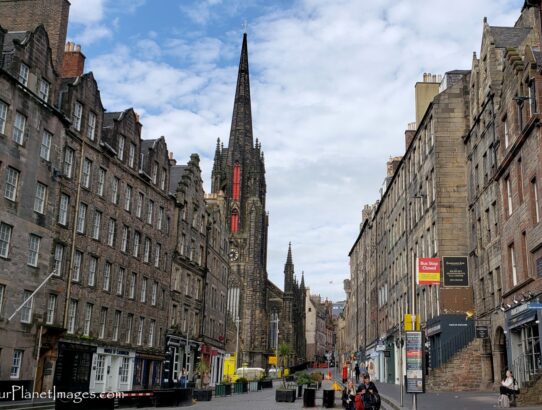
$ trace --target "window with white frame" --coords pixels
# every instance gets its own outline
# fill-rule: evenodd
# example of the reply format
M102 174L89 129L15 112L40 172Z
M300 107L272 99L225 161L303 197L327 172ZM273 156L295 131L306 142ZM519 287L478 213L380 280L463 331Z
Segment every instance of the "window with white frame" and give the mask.
M113 331L112 340L114 341L118 341L119 331L120 324L121 320L121 311L117 310L115 312L113 326Z
M103 283L103 290L109 292L110 288L111 276L112 267L111 263L107 262L106 261L104 266Z
M148 338L147 342L149 347L153 347L154 343L155 326L156 324L155 320L151 319L150 322L149 329Z
M98 354L97 357L95 375L95 381L98 382L103 382L104 380L105 368L105 364L106 356L102 354Z
M148 279L144 277L142 283L141 289L141 293L140 302L145 303L146 303L147 296L146 298L147 289L147 285Z
M88 112L87 132L87 138L92 141L94 141L96 132L96 116L97 115L92 112Z
M98 173L97 189L97 193L100 197L104 195L104 191L106 176L106 170L102 168L99 168Z
M28 84L29 72L29 68L26 64L22 63L20 65L18 76L18 81L26 87Z
M129 369L130 359L126 357L123 357L122 360L121 367L119 368L119 372L120 382L122 383L126 383L128 382L129 374Z
M513 211L512 192L510 177L508 175L505 179L506 190L507 200L507 213L509 216L512 215Z
M129 298L134 299L135 297L136 284L137 278L137 274L134 272L132 272L130 279Z
M147 210L147 223L152 224L153 222L154 205L154 201L150 200L149 199Z
M123 293L124 282L125 272L125 268L121 267L119 267L117 277L117 289L116 291L117 295L122 295Z
M47 192L47 186L37 181L36 188L34 202L34 206L33 208L35 212L42 214L44 213L45 204Z
M111 202L114 204L118 204L119 198L119 189L120 179L114 176L111 182Z
M139 320L138 326L137 341L137 345L140 346L143 344L143 339L144 321L144 317L140 317Z
M100 317L100 323L99 338L101 339L105 338L106 332L106 324L107 320L108 308L107 307L103 307L101 308Z
M90 334L90 329L91 325L93 308L93 304L89 303L86 304L84 323L83 330L83 335L85 336L89 336Z
M145 238L144 247L144 262L148 263L150 261L151 245L151 241L149 238Z
M68 312L68 320L67 333L69 334L73 334L75 333L75 329L77 312L77 307L78 303L76 300L72 299L70 301Z
M7 116L8 106L2 101L0 101L0 134L4 134L5 132L5 127Z
M91 174L92 165L92 161L87 158L85 158L83 162L82 174L81 185L85 188L89 188L90 186Z
M46 322L46 324L50 325L54 323L56 307L57 295L53 294L49 294L47 305Z
M53 135L49 132L45 130L44 130L42 134L42 139L40 149L40 157L45 160L48 161L50 160L50 153Z
M133 252L133 256L138 257L139 255L140 238L141 236L139 232L135 232L134 235Z
M166 168L162 168L162 171L160 177L160 189L165 190L166 182L167 172Z
M164 209L163 207L159 207L158 218L157 226L158 230L162 230L164 215Z
M508 148L510 141L508 123L507 119L506 117L503 121L504 135L504 143L505 149Z
M151 174L152 183L156 185L158 180L158 163L155 161L153 164Z
M27 264L30 266L36 267L38 266L39 254L40 243L41 239L38 235L30 234L29 237L28 253Z
M157 243L155 249L155 251L154 266L158 268L160 265L160 264L161 245L158 243Z
M11 226L4 223L0 223L0 257L7 258L9 254L9 250L11 237L12 233L12 228Z
M512 285L515 286L518 284L517 268L516 261L517 263L514 245L514 243L513 243L508 246L509 251L510 269L511 271Z
M48 101L50 87L50 83L49 82L42 78L39 82L39 87L38 94L41 99L46 102Z
M59 223L63 225L67 225L68 221L68 216L69 202L70 198L69 196L65 194L61 194L59 206L58 220L58 224Z
M70 178L72 177L74 161L74 151L71 147L67 147L66 146L64 155L63 172L66 177Z
M77 232L80 233L85 233L86 217L88 207L85 203L80 203L79 208L77 220Z
M122 252L127 252L128 246L128 242L129 230L128 226L124 225L123 228L122 234L121 249Z
M155 281L154 281L152 286L151 297L151 304L152 306L156 306L157 300L157 295L158 283Z
M5 285L1 284L0 285L0 318L3 310L3 309L5 293Z
M130 185L126 185L125 192L125 197L124 208L126 211L130 211L131 204L132 188Z
M78 102L76 102L74 106L73 117L72 122L73 120L73 125L76 130L79 131L81 130L81 126L83 109L82 105Z
M96 210L94 213L94 217L92 231L92 238L98 240L99 240L100 236L101 224L101 220L102 214L100 211Z
M538 194L537 183L536 177L531 180L531 187L533 199L533 214L535 223L539 223L540 221L540 207Z
M19 171L9 166L6 171L6 179L4 191L4 197L12 201L16 201L17 194L18 184L20 173Z
M135 162L135 152L136 148L135 144L131 143L129 145L129 150L128 163L129 167L134 168Z
M132 339L132 335L133 321L134 315L130 313L130 314L127 315L127 319L125 343L131 343Z
M24 351L22 350L16 350L18 349L14 350L11 368L10 371L10 378L13 379L18 379L20 376L20 371L22 363L23 355Z
M87 285L91 287L95 286L96 276L97 267L98 263L98 258L93 256L91 256L89 262L89 268Z
M72 276L72 280L78 282L80 279L81 269L83 258L83 253L77 250L76 249L74 256L74 267Z
M108 232L108 237L107 244L112 247L114 246L115 237L116 229L116 221L112 218L109 219Z
M63 263L64 251L64 245L57 243L55 246L54 262L55 276L61 276L62 274Z
M119 160L123 161L124 159L125 140L125 137L121 136L120 136L118 142L118 146L117 153Z
M142 214L142 210L144 198L144 194L140 192L139 191L136 206L136 216L139 218L141 218Z
M29 298L32 294L32 292L24 289L23 294L22 303L24 303L23 307L21 309L21 317L20 319L21 323L30 323L32 319L33 298Z
M14 121L13 125L12 138L15 143L19 145L23 145L24 139L24 134L26 126L27 117L19 112L16 112Z

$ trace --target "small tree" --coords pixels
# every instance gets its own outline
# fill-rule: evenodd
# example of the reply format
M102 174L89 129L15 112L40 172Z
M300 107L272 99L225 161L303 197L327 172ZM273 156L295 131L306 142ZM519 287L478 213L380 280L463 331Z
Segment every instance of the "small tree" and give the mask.
M287 365L288 356L292 353L292 349L291 348L287 343L283 342L279 345L278 349L277 354L278 363L282 365L282 380L283 388L286 388L285 371L285 369Z

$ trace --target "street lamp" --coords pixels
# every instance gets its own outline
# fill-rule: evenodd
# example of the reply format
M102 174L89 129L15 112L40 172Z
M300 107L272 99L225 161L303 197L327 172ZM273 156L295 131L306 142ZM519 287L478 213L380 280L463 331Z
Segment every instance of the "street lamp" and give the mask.
M239 341L239 326L241 321L238 316L237 316L235 320L236 328L236 342L235 361L235 370L237 370L238 366L238 361Z

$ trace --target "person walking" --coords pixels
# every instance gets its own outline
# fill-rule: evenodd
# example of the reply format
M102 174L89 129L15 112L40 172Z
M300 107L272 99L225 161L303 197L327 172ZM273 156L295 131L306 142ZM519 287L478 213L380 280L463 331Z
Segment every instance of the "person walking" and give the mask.
M362 393L363 403L365 410L379 410L381 405L381 400L375 383L370 380L370 376L366 373L363 377L363 381L358 387L357 391Z
M343 391L342 395L342 399L343 407L348 410L355 410L355 401L356 389L352 380L348 378L347 384Z
M360 382L359 381L360 373L360 368L358 363L356 361L355 370L354 368L355 373L356 383Z

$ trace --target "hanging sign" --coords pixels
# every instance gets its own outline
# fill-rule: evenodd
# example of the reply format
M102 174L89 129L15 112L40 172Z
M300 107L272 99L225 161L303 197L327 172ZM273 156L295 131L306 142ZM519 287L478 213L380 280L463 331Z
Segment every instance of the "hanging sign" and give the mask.
M468 257L442 257L443 269L443 278L444 286L451 287L469 287L468 268Z

